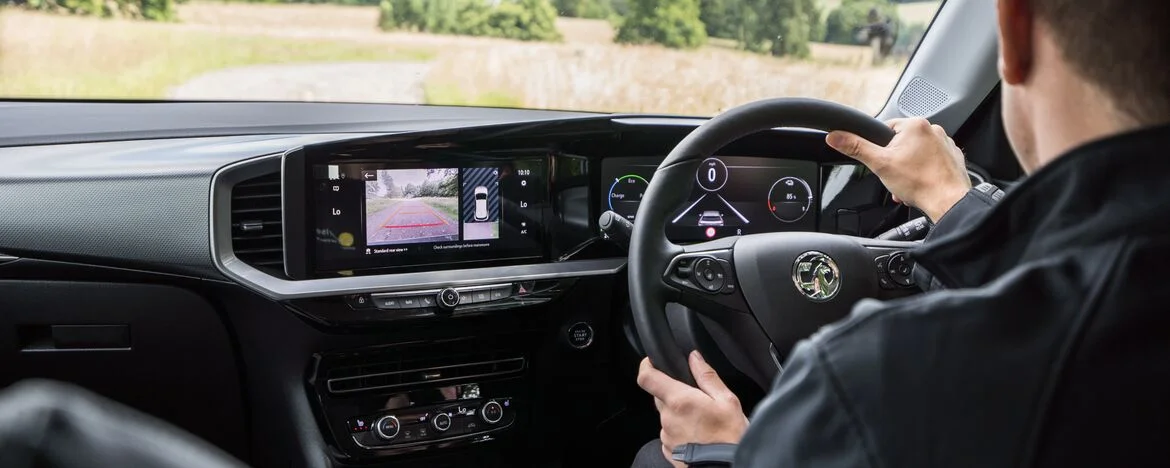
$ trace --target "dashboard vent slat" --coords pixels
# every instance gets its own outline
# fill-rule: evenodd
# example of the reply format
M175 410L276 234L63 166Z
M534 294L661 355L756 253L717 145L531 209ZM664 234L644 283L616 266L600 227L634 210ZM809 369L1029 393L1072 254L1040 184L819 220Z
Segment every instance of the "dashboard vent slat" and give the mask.
M503 340L481 339L408 345L387 350L356 353L337 359L332 359L319 371L329 392L335 394L345 394L357 392L379 392L408 390L413 388L481 381L518 375L525 371L527 364L523 341L507 342Z
M409 369L378 373L360 374L348 377L331 378L327 382L330 391L334 393L345 393L369 390L384 390L403 387L504 376L522 372L525 366L525 359L520 357L492 361Z
M274 276L284 277L280 177L278 172L240 182L232 188L231 209L232 248L237 258L245 263Z

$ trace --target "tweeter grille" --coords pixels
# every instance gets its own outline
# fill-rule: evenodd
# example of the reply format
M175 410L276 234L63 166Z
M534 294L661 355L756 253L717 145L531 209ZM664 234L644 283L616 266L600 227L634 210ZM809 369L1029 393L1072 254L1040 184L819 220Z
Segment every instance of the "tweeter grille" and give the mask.
M914 77L904 89L899 98L897 104L899 109L904 115L914 117L925 117L933 115L943 108L949 102L950 98L947 93L939 89L921 77Z

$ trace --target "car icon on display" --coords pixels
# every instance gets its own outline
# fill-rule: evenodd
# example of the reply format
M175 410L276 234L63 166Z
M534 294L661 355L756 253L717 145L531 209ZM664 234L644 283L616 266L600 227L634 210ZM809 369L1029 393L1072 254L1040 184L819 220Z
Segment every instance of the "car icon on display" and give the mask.
M474 220L477 221L487 221L489 214L487 203L488 195L488 189L484 186L477 186L474 190L474 199L475 203Z
M724 224L722 213L718 211L703 211L700 215L698 221L698 226L723 226Z

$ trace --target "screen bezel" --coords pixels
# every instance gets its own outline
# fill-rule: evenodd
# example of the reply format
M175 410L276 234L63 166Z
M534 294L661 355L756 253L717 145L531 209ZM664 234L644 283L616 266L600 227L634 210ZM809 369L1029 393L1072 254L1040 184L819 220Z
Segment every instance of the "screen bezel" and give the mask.
M291 279L308 279L356 275L398 273L403 272L522 264L544 262L549 258L546 228L549 206L550 154L545 150L517 150L490 154L472 154L449 151L391 151L390 145L372 145L360 146L360 151L354 151L354 147L344 147L339 150L336 146L316 147L311 145L285 154L282 166L282 208L285 251L285 272ZM537 191L534 210L540 213L540 218L532 233L535 247L502 251L493 249L450 255L438 261L401 263L402 257L374 257L366 261L354 261L326 269L318 265L317 243L311 242L316 226L315 214L317 203L312 190L312 167L316 165L341 164L386 164L403 168L450 167L484 167L492 164L518 161L539 161L541 172L538 176L543 185Z

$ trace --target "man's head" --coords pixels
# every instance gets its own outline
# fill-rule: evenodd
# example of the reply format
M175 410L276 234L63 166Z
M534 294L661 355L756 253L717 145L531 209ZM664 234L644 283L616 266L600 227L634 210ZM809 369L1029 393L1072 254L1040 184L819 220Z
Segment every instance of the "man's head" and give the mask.
M1077 144L1125 130L1170 122L1170 0L997 0L999 9L1003 111L1008 137L1026 171L1031 172Z

